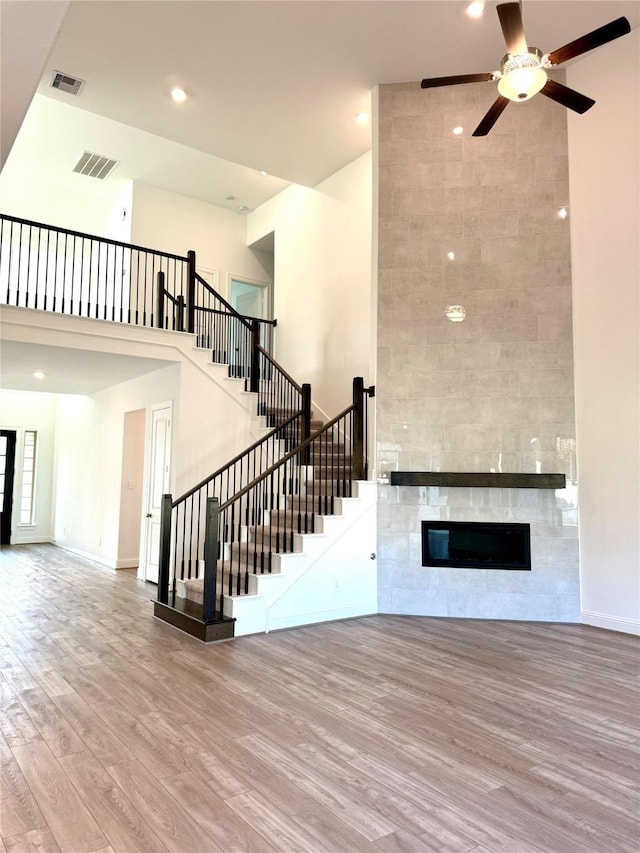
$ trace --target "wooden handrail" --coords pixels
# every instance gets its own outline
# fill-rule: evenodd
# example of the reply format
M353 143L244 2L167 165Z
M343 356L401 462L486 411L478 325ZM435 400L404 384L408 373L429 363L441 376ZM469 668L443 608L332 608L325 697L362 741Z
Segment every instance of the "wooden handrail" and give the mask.
M272 357L264 348L259 345L257 348L277 371L278 370L297 391L302 395L302 388Z
M227 501L220 506L220 512L226 509L246 494L253 488L293 458L299 455L309 447L318 437L327 432L339 421L344 418L354 410L354 405L352 404L325 424L307 439L284 456Z
M174 508L196 493L200 489L207 485L214 479L222 474L229 468L238 463L242 458L258 448L261 444L265 443L285 427L289 426L293 422L302 415L302 411L293 414L286 420L281 423L260 439L255 442L213 473L172 502L172 508Z
M33 227L40 228L72 236L95 241L124 248L130 250L139 251L176 260L187 262L187 257L133 244L115 240L97 235L93 235L68 229L11 216L6 214L0 213L0 220L3 220Z
M197 282L203 287L228 309L228 313L242 321L247 328L251 328L250 323L247 322L244 317L237 312L219 293L213 289L205 279L196 272L195 277ZM205 310L201 308L197 310Z

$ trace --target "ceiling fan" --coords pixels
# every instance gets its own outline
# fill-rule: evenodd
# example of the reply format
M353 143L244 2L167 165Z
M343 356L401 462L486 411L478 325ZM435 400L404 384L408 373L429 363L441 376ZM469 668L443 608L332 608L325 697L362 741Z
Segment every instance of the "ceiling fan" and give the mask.
M546 70L596 48L630 32L630 23L625 17L621 17L547 54L543 54L537 47L527 45L524 30L520 2L510 2L497 5L497 11L508 52L502 60L500 70L494 72L422 79L421 88L430 88L464 83L498 81L498 97L473 133L475 137L487 135L510 101L526 101L539 92L549 98L581 114L594 105L594 100L549 78Z

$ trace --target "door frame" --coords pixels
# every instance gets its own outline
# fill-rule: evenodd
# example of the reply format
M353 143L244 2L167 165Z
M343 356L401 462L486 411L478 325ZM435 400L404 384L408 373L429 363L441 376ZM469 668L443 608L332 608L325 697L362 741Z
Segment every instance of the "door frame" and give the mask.
M167 477L170 491L172 489L173 479L174 433L173 429L174 413L174 400L170 400L159 403L155 403L146 407L146 424L143 497L141 511L140 557L137 578L146 581L150 521L148 517L151 485L154 418L154 413L159 410L169 408L170 413L169 470Z
M267 297L267 312L268 316L263 319L272 320L274 315L273 282L257 279L249 276L227 272L226 275L226 299L232 305L232 282L235 281L261 287L266 289Z

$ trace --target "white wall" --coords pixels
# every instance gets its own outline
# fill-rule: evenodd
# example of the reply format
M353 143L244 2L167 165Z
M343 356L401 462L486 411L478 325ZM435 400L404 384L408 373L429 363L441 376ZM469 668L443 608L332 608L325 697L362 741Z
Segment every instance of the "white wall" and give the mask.
M16 431L16 446L11 543L16 544L50 541L53 536L53 485L56 396L51 394L0 390L0 428ZM25 430L37 431L34 525L19 525L22 476L22 465Z
M179 399L180 366L174 365L111 387L90 396L59 395L56 428L56 502L55 537L57 543L111 566L117 566L119 536L125 417L126 412L149 407L154 403Z
M131 229L133 194L133 181L128 180L121 183L119 191L110 196L111 206L102 227L101 236L123 242L131 242Z
M267 282L271 281L267 264L261 263L262 253L253 251L246 246L246 216L201 201L136 181L133 188L133 210L131 240L135 244L185 256L188 250L196 251L197 267L216 271L218 275L218 291L226 298L226 289L227 272Z
M4 214L26 219L57 227L128 242L130 238L130 222L121 220L122 207L130 204L131 182L114 178L103 184L97 180L78 175L71 176L63 184L46 178L41 175L16 170L6 169L0 176L0 208ZM114 208L119 212L120 220L115 219Z
M640 542L639 389L639 237L640 231L639 174L639 64L640 34L638 29L568 68L567 85L596 99L596 105L583 116L569 114L570 210L572 246L576 407L580 513L580 547L582 618L585 623L640 634Z
M60 395L57 422L56 484L57 502L55 537L57 543L111 566L119 565L119 551L125 414L134 410L146 409L147 435L142 503L144 512L147 492L150 413L151 404L173 402L171 494L178 497L254 441L249 431L249 417L232 397L219 390L203 372L185 361L111 387L90 396Z
M371 324L371 285L372 167L371 153L367 153L312 189L293 185L248 215L247 242L252 243L270 232L275 232L274 285L274 313L278 321L276 358L298 382L311 382L314 402L332 416L351 402L351 381L354 376L363 376L366 382L373 382L370 342Z

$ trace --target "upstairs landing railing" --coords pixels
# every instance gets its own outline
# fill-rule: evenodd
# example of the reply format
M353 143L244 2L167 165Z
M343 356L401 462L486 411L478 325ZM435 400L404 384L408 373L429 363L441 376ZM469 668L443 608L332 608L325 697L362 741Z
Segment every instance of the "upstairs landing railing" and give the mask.
M292 445L252 480L239 486L232 495L220 487L219 472L198 487L175 501L167 494L162 499L158 595L159 603L175 606L177 580L204 578L203 620L206 625L223 621L225 596L247 594L250 590L250 576L272 572L274 554L294 551L294 534L314 532L317 515L333 513L336 499L353 496L353 480L368 479L368 441L367 398L374 395L374 388L365 388L361 377L353 382L353 404L308 437L296 427L298 415L283 421L266 439L290 437Z
M273 352L273 331L277 321L243 317L196 272L196 252L190 251L183 256L0 214L0 304L29 308L95 319L188 332L197 335L198 345L212 349L216 361L235 365L247 375L248 353L252 340L252 324L257 321L259 331L258 342L267 352Z
M8 305L137 325L175 328L174 312L158 314L156 295L158 275L162 278L173 301L188 305L193 291L195 271L195 253L185 257L1 214L0 219L0 302Z

